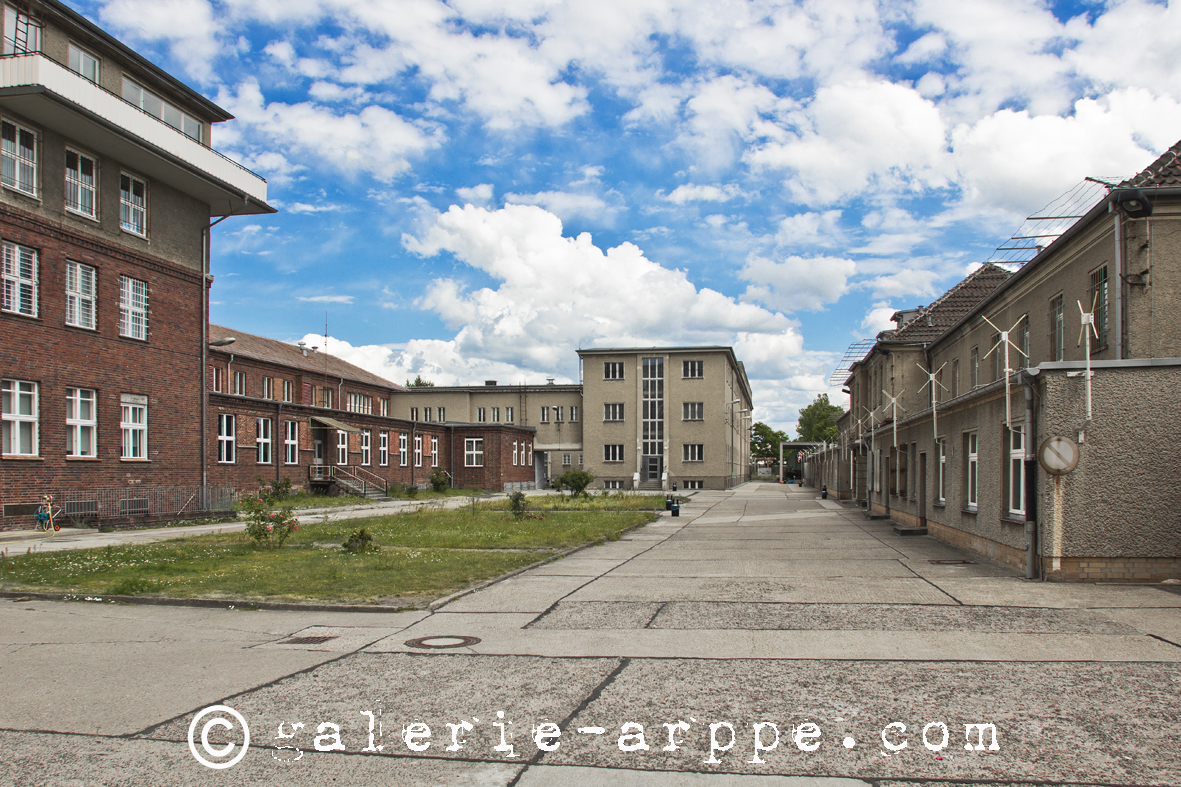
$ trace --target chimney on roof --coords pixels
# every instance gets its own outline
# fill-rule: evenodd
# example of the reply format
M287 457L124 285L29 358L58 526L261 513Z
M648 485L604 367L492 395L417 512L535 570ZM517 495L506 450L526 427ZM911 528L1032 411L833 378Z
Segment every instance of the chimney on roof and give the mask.
M554 385L555 383L555 378L546 378L547 382L547 385Z
M923 307L920 306L913 309L896 311L890 319L896 323L896 329L899 329L918 316Z
M485 382L485 386L495 386L497 385L497 381L495 380L486 380Z

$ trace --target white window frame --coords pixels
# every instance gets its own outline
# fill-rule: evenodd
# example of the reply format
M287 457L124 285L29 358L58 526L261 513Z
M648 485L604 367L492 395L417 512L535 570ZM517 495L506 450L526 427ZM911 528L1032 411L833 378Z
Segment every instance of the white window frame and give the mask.
M282 401L286 403L290 403L293 401L294 391L294 385L293 381L284 379L282 382Z
M21 125L5 119L0 122L0 185L34 197L38 196L38 150L39 138L36 132ZM10 129L12 140L8 140ZM32 147L26 145L30 140Z
M284 427L284 464L289 465L299 465L299 421L295 420L286 420Z
M0 300L0 310L31 317L37 317L39 312L38 303L39 260L37 250L6 241L3 242L2 293Z
M379 434L379 466L386 467L389 463L389 432L383 429Z
M414 455L415 467L420 468L423 466L423 436L416 433L414 443Z
M124 76L122 82L122 98L146 113L158 119L197 142L202 142L203 129L200 121L184 112L177 107L156 94Z
M2 443L0 443L0 454L12 456L39 456L39 387L37 382L12 379L3 379L2 384L2 428ZM28 450L21 450L21 436L28 434ZM22 407L22 403L27 403L27 407Z
M500 407L491 407L491 414L492 416L491 421L494 423L500 423Z
M484 453L483 438L465 438L465 467L484 467Z
M2 54L7 55L32 53L41 51L41 25L26 14L9 5L5 5L4 28L4 34ZM22 27L22 22L25 30L26 41L23 49L18 49L15 36L17 28Z
M272 428L271 419L264 417L256 417L256 464L265 465L271 464L272 454Z
M604 403L604 421L609 422L624 421L624 403Z
M101 77L101 60L72 42L68 46L68 68L94 84L98 84ZM92 70L93 74L87 73ZM87 67L92 65L92 69Z
M246 373L241 371L234 372L235 377L234 382L234 393L238 395L246 395L247 388Z
M704 444L683 444L683 462L703 462L703 458Z
M348 466L348 433L342 430L337 430L337 466Z
M564 406L553 406L555 413L555 422L564 422Z
M222 393L225 386L225 371L221 366L214 365L210 367L212 372L211 390L214 392Z
M620 380L624 379L624 366L623 362L604 362L604 380Z
M122 171L120 177L120 226L123 231L146 238L147 232L147 225L146 221L148 201L147 193L148 187L148 182ZM138 184L140 194L136 194Z
M273 400L274 398L274 378L269 376L264 376L262 379L262 399Z
M481 407L477 409L477 423L486 423L486 408Z
M505 423L514 423L514 407L505 407Z
M148 423L147 416L148 402L146 396L133 394L121 394L121 460L146 461L148 457Z
M567 467L571 466L572 459L571 458L571 454L563 454L562 462L562 466Z
M399 455L399 463L401 467L407 467L409 459L408 456L408 436L404 433L399 433L398 445Z
M67 427L67 456L78 458L97 458L97 392L93 389L67 387L66 423ZM89 418L85 414L85 409L89 409ZM83 448L88 444L89 448Z
M700 421L704 420L704 402L683 402L683 421Z
M604 444L604 457L603 461L606 463L621 463L625 461L624 444Z
M1025 518L1025 475L1024 471L1025 451L1023 426L1015 425L1009 431L1008 437L1009 445L1008 457L1009 461L1009 483L1008 487L1009 497L1007 508L1009 515L1021 518Z
M142 341L146 341L148 337L148 306L149 294L147 282L127 276L120 275L120 317L119 332L121 336Z
M236 422L235 415L221 412L218 416L218 464L234 464L236 460Z
M384 417L388 417L389 403L388 398L379 398L380 415Z
M97 219L97 193L98 163L95 158L67 146L65 153L66 158L65 173L65 185L64 206L67 211L92 219ZM85 162L89 163L90 174L88 181L85 171ZM77 166L72 169L70 165L70 157L74 157Z
M533 460L533 445L532 441L527 441L527 454L528 466L532 467L534 463Z
M578 422L578 406L571 405L570 408L570 422Z
M541 410L540 419L539 423L549 423L549 407L543 405Z
M683 362L683 379L703 379L704 375L704 362L700 360L687 360Z
M410 416L409 420L413 422L418 422L418 408L413 406L410 410Z
M518 440L513 440L512 450L513 454L512 459L513 466L519 466L518 447Z
M93 267L72 261L67 261L67 273L66 296L67 303L66 316L66 325L95 331L97 322L96 297L96 272Z
M371 430L366 429L361 431L360 435L361 451L361 466L369 467L371 463Z
M967 461L967 482L965 491L967 496L967 508L974 511L978 509L978 470L979 466L978 445L978 433L972 432L967 435L968 450L966 455Z
M436 469L439 465L439 439L437 435L432 435L430 440L431 450L431 467Z
M937 444L938 446L938 465L937 488L937 502L941 504L946 504L946 481L947 477L946 473L947 461L947 443L946 439L940 439Z

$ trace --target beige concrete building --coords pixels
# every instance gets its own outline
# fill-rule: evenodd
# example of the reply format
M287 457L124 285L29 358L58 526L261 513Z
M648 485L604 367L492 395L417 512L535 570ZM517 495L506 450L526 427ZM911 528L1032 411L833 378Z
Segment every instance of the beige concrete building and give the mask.
M536 428L533 461L538 486L572 469L586 470L596 476L591 488L632 489L727 488L748 479L752 396L745 370L729 347L581 349L582 384L504 385L488 380L481 386L436 386L413 388L391 394L391 412L397 417L429 422L501 423Z

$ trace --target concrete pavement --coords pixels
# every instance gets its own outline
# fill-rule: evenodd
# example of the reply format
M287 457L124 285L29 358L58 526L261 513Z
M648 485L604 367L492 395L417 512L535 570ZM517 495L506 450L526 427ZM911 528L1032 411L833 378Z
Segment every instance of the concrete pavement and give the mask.
M376 613L246 611L0 600L0 784L257 784L650 785L665 787L950 784L1181 784L1181 596L1162 587L1028 583L1007 569L924 537L897 537L889 526L792 486L749 484L729 492L701 492L673 518L452 600L432 612ZM190 749L189 730L201 710L216 703L235 709L249 725L252 743L239 763L219 771L200 765L193 751L220 765L210 750L241 739L240 729L202 728L221 712L200 717Z

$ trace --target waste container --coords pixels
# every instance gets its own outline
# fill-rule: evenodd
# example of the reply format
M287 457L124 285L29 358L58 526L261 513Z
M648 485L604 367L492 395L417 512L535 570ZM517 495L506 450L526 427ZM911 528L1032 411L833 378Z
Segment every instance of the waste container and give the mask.
M822 499L827 499L827 488L825 484L821 489L822 495L821 494Z
M671 517L679 517L680 508L679 504L673 503L671 506Z
M671 511L673 507L673 501L672 497L666 497L665 504L665 511Z

